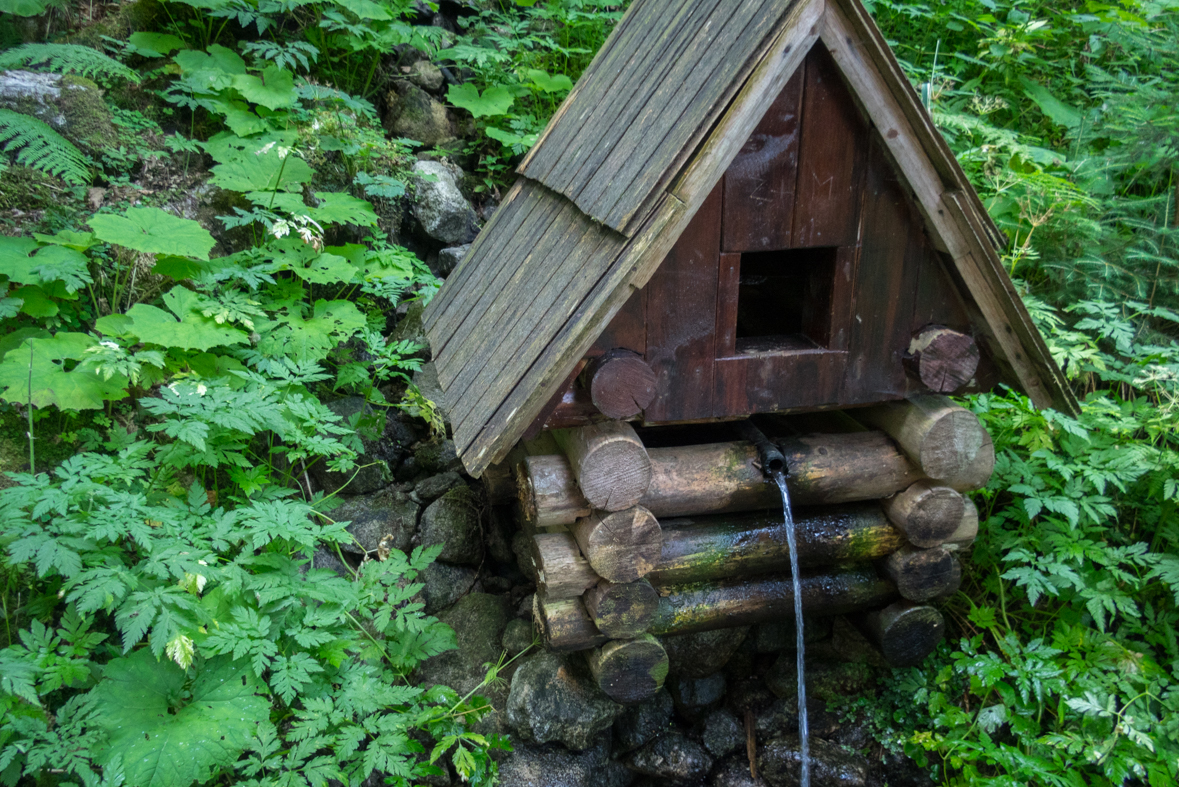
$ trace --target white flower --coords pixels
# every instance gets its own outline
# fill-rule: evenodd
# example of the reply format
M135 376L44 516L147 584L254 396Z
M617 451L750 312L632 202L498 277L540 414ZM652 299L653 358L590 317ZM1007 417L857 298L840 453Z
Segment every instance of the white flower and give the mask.
M198 384L197 389L197 394L203 396L207 391L207 387L203 384Z
M289 234L291 227L289 223L285 220L280 220L271 227L270 232L276 239L284 237Z
M117 343L108 340L100 341L100 345L109 349L116 350L122 349Z
M272 141L268 143L264 146L255 152L255 155L261 156L269 152L277 143Z

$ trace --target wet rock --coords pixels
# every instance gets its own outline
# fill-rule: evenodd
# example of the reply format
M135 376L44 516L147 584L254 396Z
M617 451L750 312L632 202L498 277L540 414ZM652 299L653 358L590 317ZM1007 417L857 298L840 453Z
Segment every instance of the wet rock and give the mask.
M531 551L531 538L522 531L517 531L512 538L511 546L518 567L522 574L534 584L537 580L536 570Z
M358 555L376 551L383 541L386 547L409 552L417 525L419 506L403 492L390 488L368 495L347 497L342 504L327 513L335 521L349 521L347 529L355 541L341 543L341 549Z
M512 615L506 598L482 593L471 593L459 599L455 604L438 615L438 619L455 631L458 648L429 658L418 667L415 677L424 685L445 684L463 695L477 688L484 678L486 671L483 664L499 659L503 631ZM489 686L479 690L495 707L502 707L506 691L500 687Z
M726 677L731 685L741 682L753 676L758 655L756 649L754 630L751 629L738 649L734 652L725 665L724 670Z
M461 473L462 467L461 462L458 458L454 441L447 439L422 442L416 445L413 450L414 459L420 472L434 474L451 470Z
M423 347L428 347L429 343L426 337L422 318L425 308L419 300L409 304L388 338L389 343L405 341L414 342ZM423 390L423 395L430 398Z
M733 654L740 648L750 627L740 627L687 634L661 637L661 642L668 654L670 673L689 678L701 678L717 672L723 668Z
M756 780L751 776L748 755L742 752L733 755L722 761L714 770L708 782L711 787L769 787L768 783L759 776Z
M584 663L584 659L574 655L564 659L547 651L541 651L524 659L512 678L506 713L508 723L522 740L538 743L559 742L573 750L583 750L589 747L598 735L612 724L624 708L608 698L597 686Z
M796 733L799 728L798 717L795 702L786 700L776 700L755 712L755 730L759 739L766 739L780 736L787 733Z
M444 472L424 479L416 484L414 488L414 493L423 504L432 502L450 490L460 485L462 480L458 473L451 471Z
M639 704L626 707L614 723L615 736L621 753L636 749L669 729L674 708L674 703L668 691L664 687L653 697Z
M829 743L820 738L810 738L811 782L814 787L863 787L867 781L868 765L862 757L846 752L839 747ZM785 736L774 739L758 750L758 773L773 787L795 787L799 786L800 762L800 744L797 736Z
M510 659L530 647L534 641L534 630L532 625L525 621L517 618L510 621L506 626L502 640L502 646Z
M440 162L419 161L414 164L414 173L432 177L432 180L417 178L416 199L413 210L425 233L434 239L446 244L459 244L472 242L477 231L475 214L469 203L458 188L455 176L451 169Z
M388 107L383 124L385 128L392 136L417 140L427 147L435 147L454 138L454 130L444 105L432 97L420 87L409 82L397 82L386 97Z
M685 678L681 676L673 676L666 682L678 714L688 721L693 722L704 716L708 708L718 704L724 699L726 684L724 675L718 672L703 678Z
M787 650L795 651L797 647L796 629L793 620L767 624L762 624L756 627L755 640L758 653L774 653ZM831 618L804 618L804 642L808 645L828 640L831 636L833 623Z
M478 501L469 488L464 485L452 489L429 505L422 514L420 525L420 543L424 546L443 545L438 559L446 562L464 564L478 564L483 558L483 549Z
M635 775L620 763L609 759L609 736L600 736L593 746L580 753L575 753L554 744L540 746L514 741L514 751L499 765L499 787L628 787Z
M807 704L809 709L814 701L824 705L830 701L845 697L862 695L871 691L875 684L875 677L871 668L864 664L854 663L835 663L808 659L806 666ZM797 678L796 657L794 653L782 653L765 677L766 685L779 697L792 698L797 696Z
M444 278L450 275L457 267L471 247L470 243L461 245L443 248L438 253L436 275Z
M516 557L512 547L512 541L519 528L515 520L514 509L507 506L490 506L489 521L485 541L488 552L493 560L501 566L501 573L510 574L517 579L524 579L516 572L510 570L516 565Z
M410 73L408 78L410 82L428 92L435 93L441 90L444 83L444 78L440 69L429 60L419 60L412 64Z
M701 745L688 738L678 731L672 731L649 742L628 757L626 762L630 768L640 773L679 784L689 784L703 778L712 768L713 760Z
M385 413L367 403L363 397L352 396L327 403L327 407L341 418L343 424L355 429L362 446L356 461L356 470L345 473L328 470L323 461L312 464L311 474L326 493L340 491L353 496L377 491L392 482L393 475L387 458L380 455L386 451L386 447L381 445L386 426Z
M117 145L118 137L111 119L111 114L102 97L102 91L94 81L77 76L14 70L0 72L0 107L13 110L42 120L67 139L92 154Z
M746 741L745 731L742 724L734 714L722 708L715 710L708 714L703 723L701 733L701 738L706 749L714 756L720 758L744 746Z
M435 615L449 607L473 588L477 575L476 569L440 562L435 562L426 567L422 574L425 602L424 612L428 615Z

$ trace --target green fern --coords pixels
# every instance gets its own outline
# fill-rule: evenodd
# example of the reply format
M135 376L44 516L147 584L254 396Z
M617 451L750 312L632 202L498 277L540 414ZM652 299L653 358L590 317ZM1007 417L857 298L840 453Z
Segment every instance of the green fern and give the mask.
M71 184L82 185L90 181L86 158L75 146L39 119L10 110L0 108L0 151L14 155L17 163L61 178Z
M140 81L139 75L129 67L93 48L74 44L30 43L0 53L0 71L17 68L27 68L58 73L73 73L88 77L120 77L136 82Z

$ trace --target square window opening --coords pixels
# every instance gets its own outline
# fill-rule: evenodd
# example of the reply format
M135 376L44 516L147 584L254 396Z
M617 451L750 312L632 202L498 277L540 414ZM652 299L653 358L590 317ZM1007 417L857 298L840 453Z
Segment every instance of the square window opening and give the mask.
M829 347L832 333L832 293L834 285L837 251L835 246L746 253L741 254L737 309L736 350L745 353L788 350L803 350Z

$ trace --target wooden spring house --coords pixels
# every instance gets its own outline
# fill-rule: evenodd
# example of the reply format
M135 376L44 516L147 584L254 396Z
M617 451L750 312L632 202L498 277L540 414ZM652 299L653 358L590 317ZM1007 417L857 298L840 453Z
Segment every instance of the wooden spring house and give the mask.
M957 566L951 546L969 541L971 506L959 493L985 484L994 457L978 419L938 395L1010 384L1041 405L1073 410L1076 404L999 261L1001 236L859 0L636 0L518 169L520 178L424 316L459 455L470 473L495 485L510 475L520 482L522 527L537 540L538 620L553 648L594 647L591 663L612 695L630 700L650 692L653 680L635 678L634 665L660 657L651 636L766 620L789 609L779 533L765 516L743 513L774 506L777 489L765 481L757 448L714 425L754 416L791 465L791 489L802 503L856 505L811 512L816 540L809 563L829 568L814 585L813 611L871 611L861 624L887 649L913 657L889 630L940 631L935 609L919 605L951 585ZM814 432L781 415L848 410ZM868 552L836 549L835 543L875 544Z

